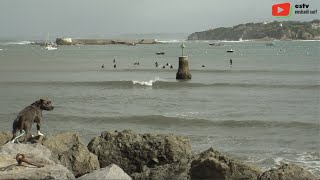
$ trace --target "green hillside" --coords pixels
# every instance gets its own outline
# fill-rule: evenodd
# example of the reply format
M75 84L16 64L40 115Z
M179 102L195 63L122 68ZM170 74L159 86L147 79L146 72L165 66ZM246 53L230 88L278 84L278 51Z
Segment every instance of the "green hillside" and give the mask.
M320 39L320 20L314 20L309 22L287 21L280 22L276 21L267 23L268 22L260 23L253 23L241 24L231 27L223 27L212 29L205 31L192 33L192 34L188 36L188 40L239 40L241 37L243 40L254 39L264 39L268 40L273 39L285 40L292 39L309 40L316 39Z

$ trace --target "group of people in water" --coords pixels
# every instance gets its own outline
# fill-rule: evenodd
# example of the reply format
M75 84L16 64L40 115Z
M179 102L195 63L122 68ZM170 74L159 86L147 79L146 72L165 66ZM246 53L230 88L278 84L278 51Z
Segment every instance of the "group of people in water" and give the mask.
M172 70L173 67L174 66L168 63L167 62L165 67L165 65L162 66L163 69L167 67L166 66L169 66ZM155 66L158 67L159 66L158 62L155 62Z
M166 63L166 66L164 65L163 64L162 68L165 69L167 65L168 66L172 69L173 67L174 66L168 63ZM116 68L117 67L115 58L113 61L114 66L112 67ZM231 58L229 61L229 66L233 66L232 65L233 62ZM140 65L140 63L139 62L135 62L135 63L132 64L134 65ZM155 66L158 67L159 66L158 62L155 62ZM104 68L104 64L102 64L101 68ZM205 66L206 65L202 65L203 69Z
M113 64L114 69L115 68L117 67L115 59L113 61L114 66ZM101 68L103 69L104 68L104 64L102 64Z

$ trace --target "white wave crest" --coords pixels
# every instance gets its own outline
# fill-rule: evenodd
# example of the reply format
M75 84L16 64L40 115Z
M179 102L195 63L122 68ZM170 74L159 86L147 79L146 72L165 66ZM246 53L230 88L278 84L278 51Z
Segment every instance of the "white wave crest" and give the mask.
M11 45L25 45L30 44L35 42L27 41L18 41L16 42L9 42L6 44Z
M220 42L226 42L224 43L229 42L229 43L236 42L250 42L255 40L243 40L233 41L223 40Z
M165 43L174 43L185 42L185 40L159 40L156 42Z
M145 86L150 86L151 87L152 86L154 82L156 82L160 80L159 77L157 77L153 80L145 81L139 81L133 80L132 82L134 85L137 84Z

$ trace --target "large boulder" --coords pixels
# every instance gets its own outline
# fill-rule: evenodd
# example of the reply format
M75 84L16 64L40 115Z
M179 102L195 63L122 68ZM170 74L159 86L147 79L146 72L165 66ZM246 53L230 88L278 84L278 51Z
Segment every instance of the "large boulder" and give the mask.
M188 138L169 134L169 135L139 134L137 134L129 130L123 130L125 131L111 133L106 131L101 133L101 136L93 138L88 145L89 152L90 151L98 156L101 167L105 167L113 163L118 165L128 174L133 177L143 176L158 173L169 173L174 174L173 172L185 174L188 172L175 172L173 167L170 168L171 165L181 165L186 166L191 157L191 146ZM167 170L159 171L159 166L168 168ZM168 177L168 174L158 174L158 177ZM170 180L174 178L166 178ZM181 168L185 170L188 168ZM173 170L169 172L168 170Z
M284 165L283 165L277 169L272 169L263 173L259 178L259 180L317 180L317 177L313 175L313 174L306 170L305 170L297 165L293 164L286 164Z
M12 135L13 136L11 132L7 131L3 132L1 132L0 135L0 146L4 145L5 144L12 139Z
M10 142L0 147L0 179L75 179L74 175L65 167L61 165L55 163L51 158L51 154L50 150L43 146L39 144L15 144ZM38 168L32 165L23 162L19 167L15 158L18 153L24 154L26 159L30 162L36 165L43 166Z
M189 180L190 178L189 174L190 164L190 160L182 160L182 161L170 164L167 164L158 166L151 168L146 167L148 166L143 166L143 170L139 173L135 173L131 174L131 178L138 180L155 180L153 179L160 180L166 180L170 179L179 180Z
M192 162L190 172L191 179L209 179L216 180L214 179L225 180L257 180L257 178L262 172L258 169L252 166L247 165L232 159L215 150L211 148L199 154Z
M86 174L76 179L79 180L131 180L132 178L128 175L118 166L114 164L112 164L104 168L97 170L95 170L92 172L88 174Z
M43 145L50 149L52 153L53 160L58 163L66 167L77 177L88 173L100 167L99 162L97 156L89 152L86 146L82 142L78 133L68 132L56 135L43 140Z

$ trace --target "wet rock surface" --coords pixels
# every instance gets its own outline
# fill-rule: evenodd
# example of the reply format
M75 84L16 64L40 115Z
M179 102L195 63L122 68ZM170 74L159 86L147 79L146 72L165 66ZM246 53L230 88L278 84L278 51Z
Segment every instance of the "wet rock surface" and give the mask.
M52 153L52 157L55 162L62 165L66 167L77 177L91 172L96 169L100 168L99 162L97 156L91 153L87 148L82 142L78 133L66 132L50 137L43 140L43 145L47 147Z
M27 144L16 144L9 142L0 147L0 179L75 179L76 176L80 179L129 179L150 180L154 179L165 180L169 179L186 180L192 179L197 180L282 180L316 180L318 178L308 171L294 164L286 164L277 169L273 169L263 172L257 167L243 163L227 156L211 148L199 154L193 154L191 150L191 145L188 138L172 134L141 134L135 133L130 130L125 130L121 132L102 132L101 136L95 137L91 140L87 147L83 144L78 133L74 133L68 132L49 137L37 136ZM0 134L0 141L5 142L11 139L10 132L5 132ZM21 160L19 166L16 159L18 153L24 154L24 158L33 166Z
M308 171L304 169L297 165L293 164L286 164L284 165L283 165L277 169L272 169L263 173L259 178L259 180L318 180L318 178Z
M0 147L0 179L75 179L74 175L65 167L61 165L55 163L51 158L51 151L44 146L40 144L15 144L10 142ZM16 160L16 156L19 152L24 155L26 160L34 165L31 165L27 163L23 162L19 166ZM33 166L35 165L42 166L40 167Z
M230 180L256 180L258 176L262 173L258 168L240 162L230 158L215 150L211 148L199 154L191 163L191 167L190 172L191 179L209 179Z
M111 133L106 131L102 132L101 136L93 138L87 147L90 151L98 156L101 167L105 167L113 163L119 165L123 170L137 179L143 179L142 177L150 176L150 174L157 174L157 177L170 177L169 173L175 176L180 170L175 171L176 167L183 166L184 172L180 172L183 174L187 174L186 170L191 157L192 157L191 150L191 146L188 138L171 134L167 135L143 134L138 134L128 130L123 130L125 131Z

